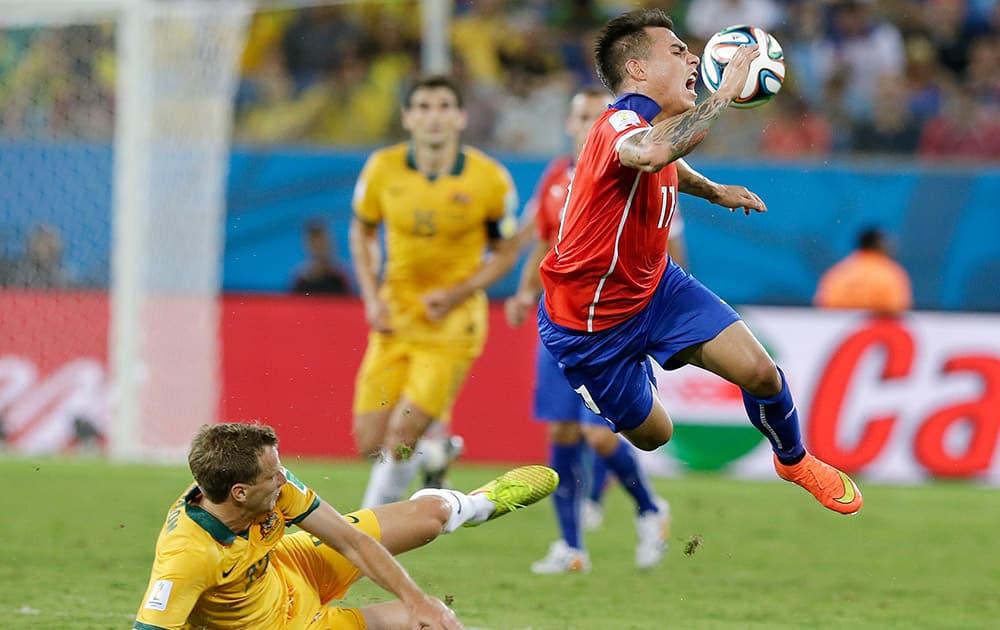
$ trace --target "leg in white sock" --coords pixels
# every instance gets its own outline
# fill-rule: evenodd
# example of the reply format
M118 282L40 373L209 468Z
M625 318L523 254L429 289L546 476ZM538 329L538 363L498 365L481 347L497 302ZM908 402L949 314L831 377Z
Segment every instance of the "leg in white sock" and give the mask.
M425 496L434 496L443 498L451 507L452 511L443 533L449 533L466 523L475 524L485 522L493 513L496 506L484 493L470 495L454 490L425 488L414 493L410 498L411 500Z
M384 452L374 463L367 488L362 503L362 508L368 508L401 500L406 494L417 470L417 463L414 458L403 460L396 460Z

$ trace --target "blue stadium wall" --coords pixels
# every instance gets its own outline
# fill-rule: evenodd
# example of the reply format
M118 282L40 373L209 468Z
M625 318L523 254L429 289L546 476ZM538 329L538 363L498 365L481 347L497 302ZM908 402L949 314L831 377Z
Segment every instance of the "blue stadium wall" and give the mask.
M1000 310L1000 168L948 168L875 162L794 163L714 161L693 157L689 162L717 181L745 185L761 195L770 208L767 214L746 217L686 196L681 198L692 271L732 304L808 305L820 273L851 249L859 229L876 224L894 235L900 261L913 277L917 308L940 310ZM228 208L224 262L224 290L238 292L284 292L295 267L304 259L301 236L304 222L317 217L327 219L343 262L348 262L347 234L353 185L366 153L291 149L237 150L233 153L227 190ZM96 283L107 282L111 159L108 147L0 143L0 245L7 256L16 255L24 229L37 222L51 223L63 229L68 266ZM85 188L55 182L47 191L48 209L24 211L38 195L18 173L35 161L68 173L108 173L107 178L94 177ZM529 197L545 161L502 157L515 179L522 201ZM513 273L491 291L494 298L511 293L516 281ZM84 222L79 213L94 215Z

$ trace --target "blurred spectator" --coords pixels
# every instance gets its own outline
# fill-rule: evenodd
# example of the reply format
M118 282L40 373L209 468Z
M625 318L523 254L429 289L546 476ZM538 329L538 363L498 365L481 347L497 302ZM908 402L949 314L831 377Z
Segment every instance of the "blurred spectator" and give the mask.
M0 79L0 129L4 134L30 137L61 136L92 138L109 138L112 130L112 93L114 74L111 64L111 30L98 25L75 25L61 28L39 29L33 32L29 43L19 49L17 59L7 61L8 70Z
M940 113L944 100L946 91L954 85L954 78L938 61L931 43L924 36L914 36L906 44L907 65L905 73L909 106L911 113L921 124ZM880 79L889 80L889 75Z
M321 102L315 103L311 100L296 98L295 82L285 68L281 48L274 47L261 53L261 58L256 61L254 69L244 76L241 86L244 99L236 111L235 138L243 142L294 142L303 140Z
M875 95L875 111L871 120L858 123L853 127L851 149L864 154L875 154L912 155L918 144L921 132L920 124L910 111L907 84L900 76L888 76L879 81Z
M826 102L823 97L824 89L824 81L817 71L818 42L824 31L824 11L820 2L794 2L787 5L788 19L774 34L784 51L786 67L786 79L795 81L798 92L812 107L824 109Z
M63 252L62 240L52 226L41 225L32 230L27 238L25 250L20 258L12 262L4 274L4 285L15 287L48 288L66 288L73 284L70 276L63 266L62 258Z
M918 155L924 157L1000 161L1000 118L997 113L977 104L972 95L965 90L953 90L948 99L942 114L928 121L924 128L918 147Z
M934 48L938 62L958 76L963 76L968 62L970 45L974 38L986 30L985 25L970 19L968 0L926 0L921 7L925 31Z
M830 154L832 146L832 136L830 127L823 114L812 110L808 104L796 93L790 92L777 95L769 111L770 117L761 131L761 154L771 157L782 158L821 157Z
M467 125L462 135L463 141L474 146L487 146L492 142L495 123L500 105L502 91L501 86L497 85L473 81L469 74L468 67L463 57L456 54L453 58L452 77L457 85L464 86L463 97L464 108L467 115Z
M903 74L905 55L902 37L895 26L876 17L873 13L871 0L833 0L831 8L831 20L828 31L816 45L815 56L816 70L822 83L839 82L841 89L829 91L827 97L840 99L840 103L830 105L842 107L852 119L868 120L872 118L875 88L882 76Z
M502 0L479 0L470 4L467 10L454 18L451 28L452 44L458 55L462 56L473 80L490 84L499 84L504 76L500 56L510 38L509 20Z
M312 295L344 295L352 293L352 288L346 268L337 258L325 224L322 220L315 219L307 222L303 235L303 241L307 257L294 272L291 287L293 293Z
M298 20L298 14L292 10L269 10L259 12L254 15L251 21L241 60L241 69L244 76L253 73L272 56L272 51L276 48L280 48L290 25Z
M888 237L879 228L868 228L860 233L855 251L832 267L821 276L814 299L814 305L821 308L842 309L863 309L879 314L896 315L912 308L912 290L909 277L905 269L892 258L892 249Z
M498 149L537 155L548 155L566 145L563 123L566 115L566 105L572 93L573 87L570 75L562 69L561 61L549 45L553 41L541 27L520 25L518 41L501 54L505 70L503 90L495 124L492 146Z
M786 18L781 4L773 0L692 0L688 8L685 24L687 34L706 41L714 34L726 27L741 24L759 27L770 33Z
M969 63L966 69L964 84L978 103L995 108L1000 106L1000 35L980 36L971 45L969 53Z
M284 73L277 51L259 69L255 78L258 101L243 108L237 118L236 136L240 141L257 142L301 142L358 146L374 144L382 141L387 137L396 113L394 103L396 85L392 82L377 84L371 79L369 59L358 49L347 48L337 63L295 97L293 80Z
M774 106L773 102L766 105L751 109L732 109L715 120L707 136L698 147L698 155L721 157L719 156L754 157L759 153L761 141L761 131L767 122L769 109ZM774 98L782 98L780 94Z
M345 54L357 47L363 38L363 33L359 25L352 20L343 4L304 8L296 20L290 24L284 34L282 45L286 66L296 84L298 89L305 88L325 75L340 63Z
M548 154L561 146L558 130L568 92L592 82L594 27L612 15L640 6L663 6L673 15L679 34L699 55L705 38L731 23L749 23L772 32L784 48L789 78L806 105L789 101L789 84L775 102L756 112L723 117L703 146L703 152L723 156L743 155L759 149L780 157L847 151L913 155L915 129L942 114L946 96L954 89L965 89L981 107L1000 109L1000 0L826 0L818 2L775 0L509 0L458 0L451 26L453 71L465 87L469 119L466 140L509 152ZM242 75L237 95L235 137L245 142L334 144L368 147L403 137L397 103L404 79L417 68L421 43L419 2L348 2L282 10L262 9L253 16L241 64ZM115 68L114 30L112 23L58 27L0 28L0 134L20 138L40 137L106 139L113 135ZM830 130L829 150L817 141L822 125ZM970 154L989 157L990 151L980 147ZM890 98L905 98L908 113ZM952 140L950 144L970 146L969 138ZM941 137L930 144L949 144Z

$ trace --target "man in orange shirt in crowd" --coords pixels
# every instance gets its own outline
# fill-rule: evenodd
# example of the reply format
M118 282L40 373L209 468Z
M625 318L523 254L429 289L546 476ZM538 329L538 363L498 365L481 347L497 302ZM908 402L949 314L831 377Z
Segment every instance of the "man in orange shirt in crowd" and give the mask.
M892 258L889 238L878 228L869 228L860 233L857 249L847 257L836 264L821 276L814 300L815 306L825 308L860 309L872 311L879 314L897 315L911 308L913 299L910 279L905 269Z

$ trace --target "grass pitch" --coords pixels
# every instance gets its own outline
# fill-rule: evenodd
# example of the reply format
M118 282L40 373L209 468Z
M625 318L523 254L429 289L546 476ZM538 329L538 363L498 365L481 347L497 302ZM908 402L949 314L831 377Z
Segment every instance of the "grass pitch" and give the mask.
M666 561L651 572L638 572L633 566L634 528L629 502L617 486L608 493L606 526L586 538L594 567L590 575L534 576L528 568L557 536L551 505L547 502L477 528L461 530L400 558L414 578L431 594L453 597L453 606L467 627L495 630L639 630L669 628L989 628L1000 619L1000 539L1000 502L997 491L967 484L937 483L921 487L888 487L861 483L867 503L859 516L841 517L823 509L803 491L787 483L756 483L700 475L654 482L674 508L673 536ZM0 459L0 476L13 497L0 527L0 629L129 629L145 589L155 539L168 506L190 480L185 468L114 465L98 461ZM288 456L284 464L343 512L359 503L369 468L358 463L301 461ZM466 465L453 470L452 481L457 488L472 488L501 471L497 468ZM368 581L354 586L345 604L360 605L389 598Z

